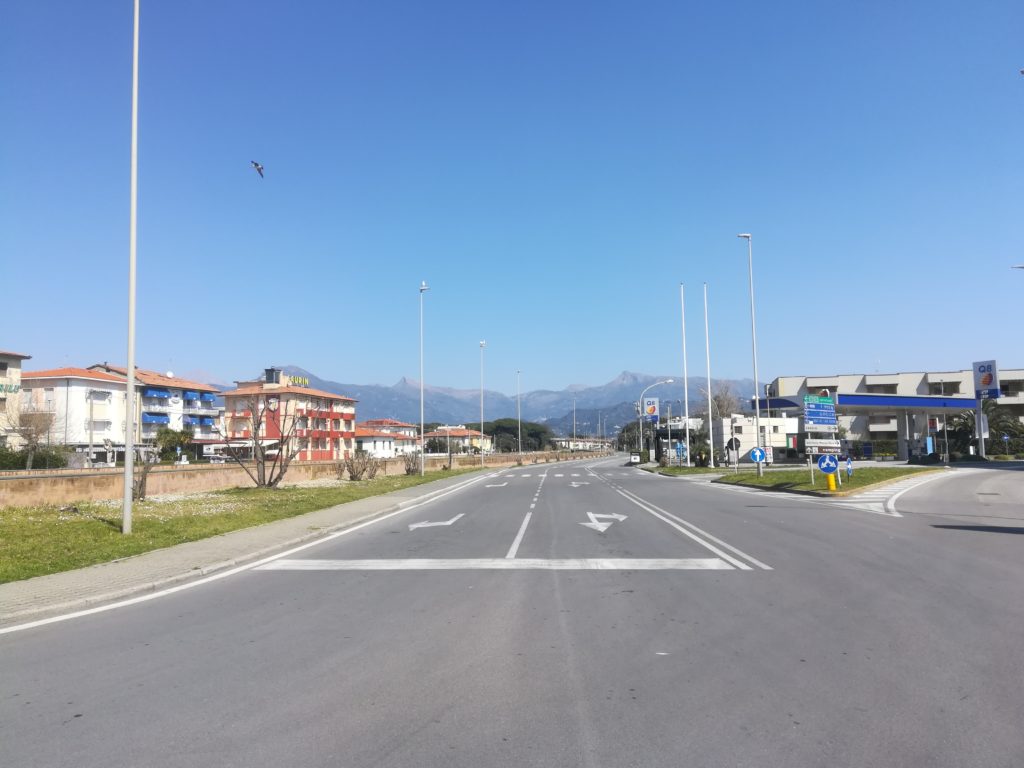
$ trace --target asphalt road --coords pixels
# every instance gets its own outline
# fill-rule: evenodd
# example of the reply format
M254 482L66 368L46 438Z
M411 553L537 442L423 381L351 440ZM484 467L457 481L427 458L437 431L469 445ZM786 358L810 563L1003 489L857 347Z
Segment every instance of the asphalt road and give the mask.
M656 477L611 460L584 465L535 466L489 474L464 490L235 576L128 607L0 637L0 764L7 766L343 766L347 767L662 766L1017 768L1024 764L1024 536L1024 473L1010 471L956 474L905 493L896 518L797 498Z

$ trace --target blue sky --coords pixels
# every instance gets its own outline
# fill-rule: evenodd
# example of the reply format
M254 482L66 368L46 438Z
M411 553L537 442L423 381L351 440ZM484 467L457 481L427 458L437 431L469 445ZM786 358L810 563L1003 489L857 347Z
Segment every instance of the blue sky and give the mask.
M267 365L294 363L334 380L387 384L418 375L418 284L426 278L426 379L429 385L479 387L479 339L486 339L485 386L511 394L520 368L523 390L605 383L623 370L670 374L681 372L679 283L686 283L690 373L703 372L702 282L709 284L713 376L739 379L752 375L746 246L735 234L752 232L761 380L780 375L965 368L974 360L996 358L1003 367L1023 367L1024 273L1009 268L1024 261L1024 76L1024 5L1018 2L708 3L660 2L261 2L253 0L142 0L137 365L224 381L252 375ZM131 0L7 0L0 8L0 248L5 322L0 347L33 355L29 369L125 360L132 8ZM253 158L266 166L262 182L248 164Z

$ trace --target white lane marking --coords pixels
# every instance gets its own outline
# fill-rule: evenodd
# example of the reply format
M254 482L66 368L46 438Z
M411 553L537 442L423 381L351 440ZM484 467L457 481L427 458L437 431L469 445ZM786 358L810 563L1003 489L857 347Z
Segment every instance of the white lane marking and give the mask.
M514 559L525 534L525 532L530 521L532 514L531 512L527 512L519 530L506 556L506 559Z
M560 473L556 473L555 472L554 477L559 478L564 477L564 474Z
M522 474L519 476L523 478L527 478L531 477L531 474L527 473L528 474Z
M579 524L602 533L603 533L616 521L626 520L628 516L615 513L602 514L598 513L587 512L590 522L582 522ZM610 522L599 522L598 518L610 518Z
M508 485L508 481L498 484L489 484L484 487L491 488L504 487Z
M609 558L541 559L527 558L511 559L420 559L334 560L300 559L280 560L260 566L255 570L266 571L326 571L463 570L732 570L733 566L718 558L654 559L615 559Z
M408 502L399 502L400 509L326 535L323 537L270 556L193 581L131 598L69 613L28 622L0 629L0 635L21 631L132 605L190 589L240 573L325 543L430 503L464 489L480 481L494 478L493 473L473 478L441 491L433 493L427 498Z
M425 521L408 525L410 531L418 528L444 526L450 526L464 516L464 513L460 513L448 521L443 521L431 522Z
M585 481L571 481L569 485L573 488L577 488L585 485L589 485L589 482Z
M535 508L536 504L531 502L530 507L531 510Z
M930 473L918 478L914 478L917 482L910 484L886 500L885 505L887 512L897 517L902 517L902 514L896 511L895 507L895 503L903 494L924 484L931 481L952 476L944 471L940 473ZM958 472L963 470L954 470Z
M772 568L739 549L721 540L693 524L679 517L648 502L644 502L657 511L678 523L690 529L723 548L728 550L752 563L759 568L766 570L773 570ZM712 548L712 551L718 553L716 549Z

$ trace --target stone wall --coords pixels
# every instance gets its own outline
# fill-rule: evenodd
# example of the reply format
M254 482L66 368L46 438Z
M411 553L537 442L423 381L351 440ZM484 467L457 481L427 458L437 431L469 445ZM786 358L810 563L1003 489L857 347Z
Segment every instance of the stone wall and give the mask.
M83 469L8 471L0 473L0 507L62 505L79 502L122 498L123 492L123 470L119 468ZM147 480L147 495L191 493L237 487L252 487L252 482L242 468L233 464L202 464L179 466L157 466L152 469ZM285 484L336 476L338 466L333 462L296 462L291 463L285 478ZM572 459L595 458L601 454L563 452L524 453L523 465L542 464ZM486 456L484 466L494 468L516 466L519 457L515 453ZM405 475L405 464L403 459L387 459L377 474ZM462 455L453 457L455 468L471 468L480 466L479 456ZM440 471L447 463L447 457L428 457L425 464L426 472Z

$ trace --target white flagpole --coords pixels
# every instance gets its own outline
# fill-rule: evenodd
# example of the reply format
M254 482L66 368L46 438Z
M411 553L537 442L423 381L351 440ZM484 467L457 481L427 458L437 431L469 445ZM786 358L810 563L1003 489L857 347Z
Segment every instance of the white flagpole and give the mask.
M710 356L707 298L707 285L705 281L704 286L704 309L707 375L708 411L709 467L714 468L713 439L712 395L711 390Z
M687 358L685 314L685 305L684 286L682 282L680 285L682 328L683 379L684 387L684 404L685 432L686 466L690 468L690 444L689 423L688 400L688 381Z

